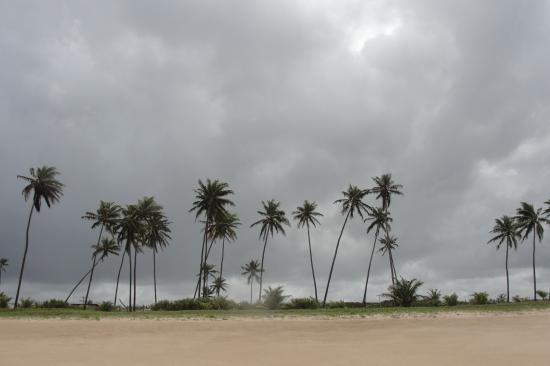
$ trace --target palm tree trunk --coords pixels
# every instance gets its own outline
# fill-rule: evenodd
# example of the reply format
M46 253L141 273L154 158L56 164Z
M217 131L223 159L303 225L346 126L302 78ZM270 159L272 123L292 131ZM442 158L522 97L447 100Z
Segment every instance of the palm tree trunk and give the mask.
M253 282L251 282L250 287L250 303L252 306L253 296Z
M137 271L137 248L134 248L134 263L133 274L134 278L133 279L133 292L134 290L133 297L133 306L132 308L135 313L136 307L136 291L137 279L136 275Z
M197 284L197 289L193 298L194 300L196 297L198 291L198 297L201 297L201 289L204 259L205 252L207 240L207 231L209 223L208 214L206 216L205 228L204 231L203 240L201 248L201 253L200 266L198 279Z
M395 261L393 257L393 254L391 249L389 249L390 267L392 279L392 285L395 285L395 283L397 280L397 275L395 267Z
M157 294L156 275L156 250L157 249L153 248L153 259L154 277L154 298L155 306L157 303Z
M508 304L510 302L510 298L509 296L510 292L509 285L509 274L508 265L509 247L507 242L506 245L506 260L505 264L506 270L506 274L507 292L507 300Z
M535 243L536 241L535 230L533 230L533 269L533 273L534 291L534 301L538 300L537 299L536 288L536 281L535 262Z
M365 285L364 293L362 303L365 307L366 305L366 298L368 285L370 274L371 266L374 253L376 247L377 239L379 232L378 228L375 234L375 238L372 249L368 267L366 280ZM390 266L390 271L391 269L391 264Z
M208 294L206 290L207 288L208 290L208 279L209 273L203 270L203 297L206 297ZM215 240L213 237L207 251L206 249L206 251L204 259L204 267L205 265L206 267L209 254Z
M129 296L128 311L131 312L132 310L132 261L131 250L131 246L127 242L128 247L129 267Z
M31 209L28 217L28 221L26 231L26 241L24 253L21 266L19 277L18 284L15 301L14 305L14 309L17 309L21 286L23 273L24 271L27 254L29 245L29 232L31 220L34 208L34 205L31 205Z
M222 240L222 251L220 267L220 272L219 277L220 279L223 278L223 272L224 254L224 250L225 236ZM219 287L217 290L217 295L219 298L220 289Z
M72 295L74 292L80 285L84 280L90 273L92 270L92 268L90 268L77 283L73 288L65 300L65 303L67 303L69 299Z
M309 251L310 261L312 273L313 280L315 293L315 298L318 303L318 294L317 289L316 280L312 255L312 250L310 238L310 231L309 222L307 222L307 229L308 239Z
M124 258L126 254L126 251L123 251L121 261L118 272L117 276L117 280L116 284L114 300L114 305L116 308L118 291L120 277L124 261Z
M261 266L260 275L260 279L259 296L258 301L261 301L262 287L263 283L264 261L265 253L267 242L268 237L266 233L263 249L262 254Z
M326 301L330 284L331 279L335 262L335 261L339 247L340 241L345 227L349 217L350 213L349 209L347 214L337 241L337 243L334 254L329 275L322 305L323 307L326 305Z
M93 256L93 261L92 268L90 272L89 282L87 288L83 309L86 310L87 306L88 298L92 280L93 278L94 269L96 265L96 255Z

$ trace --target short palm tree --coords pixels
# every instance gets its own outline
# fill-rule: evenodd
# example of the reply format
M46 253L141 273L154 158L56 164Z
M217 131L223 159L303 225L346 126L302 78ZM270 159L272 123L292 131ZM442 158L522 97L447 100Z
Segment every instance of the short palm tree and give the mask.
M85 311L88 303L88 298L91 286L94 270L97 264L96 261L99 255L99 261L101 262L110 255L118 255L119 247L115 240L111 238L103 238L99 244L92 246L93 250L92 260L93 264L91 269L90 274L89 282L85 298L84 305L84 309Z
M533 279L534 293L533 297L535 301L537 299L535 259L535 246L537 236L539 238L539 244L543 237L544 232L543 223L548 223L548 220L542 216L542 208L535 209L531 204L525 202L521 202L520 206L517 210L517 214L515 218L517 221L519 230L523 241L532 233L533 239L532 261L533 271Z
M259 273L261 273L260 264L258 260L251 260L250 262L241 267L242 273L240 274L247 277L247 282L250 286L250 304L252 304L253 298L253 285L254 281L258 283L260 282L260 277Z
M8 265L8 259L2 257L1 259L0 257L0 286L1 284L1 280L2 272L6 272L6 269Z
M211 286L210 285L212 292L216 292L217 296L221 296L219 295L221 291L226 292L229 286L225 278L219 276L214 279L214 280Z
M284 211L280 209L280 203L272 199L266 202L262 201L263 211L256 211L263 218L251 224L251 228L257 225L261 225L260 235L260 239L264 240L260 271L260 288L258 301L261 301L264 267L264 260L267 243L270 234L272 238L275 233L281 233L285 235L284 225L290 226L290 222L286 217Z
M395 268L395 263L393 258L392 251L398 247L397 240L398 239L386 232L386 235L379 239L380 246L379 251L383 255L388 253L390 268L392 284L395 284L395 280L397 279L397 276Z
M388 232L390 229L390 224L393 220L388 211L381 207L376 207L378 208L374 208L368 212L368 216L364 220L365 222L370 221L370 223L367 229L367 234L374 229L375 231L375 236L372 249L368 267L363 298L363 305L366 305L366 299L368 284L370 276L370 272L375 248L381 228L384 232Z
M419 288L424 283L415 279L409 280L402 278L398 280L388 288L389 292L383 294L384 297L390 299L394 304L396 306L410 307L419 299L420 295L416 294Z
M32 215L34 210L40 212L42 200L45 202L48 208L59 201L63 195L63 184L57 180L57 176L60 174L55 167L44 166L35 169L31 167L29 176L18 175L17 177L28 183L24 188L22 192L25 201L32 197L32 203L28 218L26 233L26 239L25 248L20 271L16 296L13 308L17 309L22 280L29 244L29 231Z
M201 249L200 272L198 278L197 288L199 297L201 288L202 274L203 265L206 261L207 243L207 237L210 225L216 217L226 212L228 206L234 206L234 203L227 197L233 194L227 183L216 180L212 181L208 178L204 184L200 179L198 182L199 187L194 190L195 194L195 199L189 212L195 212L195 218L204 217L204 221L203 240Z
M222 241L222 249L220 267L219 278L223 278L223 268L225 253L225 242L231 242L237 240L237 229L241 224L237 215L238 214L227 212L223 212L215 219L215 223L210 227L211 233L208 233L211 237ZM219 288L217 291L217 296L219 296ZM208 255L210 250L208 250L207 257L208 259Z
M298 229L305 226L307 229L307 234L309 250L310 261L311 267L316 301L318 302L318 296L314 266L313 260L311 243L310 236L310 223L314 227L320 223L317 218L323 216L322 214L316 211L317 206L316 202L310 202L305 200L302 206L298 206L296 210L292 213L294 216L294 220L298 221Z
M493 242L497 243L496 249L498 250L505 241L506 245L506 257L505 262L507 293L507 302L510 302L509 273L508 267L509 249L512 248L517 250L517 241L521 238L516 220L508 216L505 215L500 218L495 219L495 224L491 232L491 233L496 235L488 241L488 244Z
M332 261L328 279L323 301L323 308L326 304L326 302L335 262L339 247L341 238L348 220L353 218L355 214L359 215L362 219L371 207L362 201L369 191L358 188L357 186L349 185L348 189L342 192L344 198L337 200L333 203L341 205L341 214L346 216L337 241Z

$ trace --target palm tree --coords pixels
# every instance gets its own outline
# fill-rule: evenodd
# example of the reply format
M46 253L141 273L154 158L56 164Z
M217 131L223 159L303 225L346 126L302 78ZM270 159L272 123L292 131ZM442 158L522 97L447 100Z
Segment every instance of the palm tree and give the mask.
M97 241L96 248L99 248L103 230L105 229L114 235L114 230L120 215L121 208L113 202L100 201L100 205L96 212L87 212L81 218L93 222L91 228L93 229L99 227L100 229ZM96 255L92 255L93 264L90 273L89 281L84 304L84 311L86 308L87 302L95 266L96 259Z
M6 272L6 268L8 265L8 259L2 257L1 259L0 257L0 286L1 284L1 280L2 272Z
M544 232L543 223L547 223L549 222L546 218L542 217L542 208L535 209L531 204L525 202L521 202L520 206L517 210L517 215L515 218L518 223L518 227L519 231L522 236L522 242L532 233L533 235L533 249L532 254L533 270L534 302L537 298L536 289L535 255L535 244L537 236L539 238L539 244L543 237Z
M376 185L368 191L370 193L377 194L376 199L382 199L382 210L387 211L391 203L391 195L400 195L404 194L399 190L403 188L403 186L394 182L391 174L384 174L381 176L372 178Z
M214 283L210 286L212 292L216 292L218 297L219 297L220 291L226 292L229 285L227 283L226 279L220 276L219 276L212 282Z
M118 255L119 247L115 240L111 238L103 238L100 243L99 243L91 247L94 249L92 257L93 258L92 263L93 261L92 269L91 267L89 282L85 298L84 305L84 309L85 311L88 303L88 298L92 280L93 276L94 270L97 264L96 260L99 254L100 257L99 260L101 263L107 257L111 254Z
M55 178L60 174L54 167L43 166L36 169L32 168L29 171L31 176L26 176L18 175L17 177L24 180L27 184L22 191L23 196L26 202L32 196L32 203L28 218L26 233L26 239L25 248L20 271L16 296L14 305L14 309L17 309L20 291L29 244L29 231L32 215L34 210L40 212L42 200L44 200L48 208L60 200L63 195L63 189L64 185Z
M305 226L307 229L307 234L308 240L310 261L315 293L315 298L318 303L318 296L314 266L312 254L311 242L310 237L310 224L316 227L316 225L320 223L317 218L323 216L322 214L316 211L317 206L317 202L310 202L305 200L302 206L298 206L296 210L292 213L294 216L294 220L298 221L298 229Z
M234 206L234 203L226 197L234 193L229 188L228 184L217 180L212 181L208 178L205 185L200 179L198 182L199 188L194 190L195 194L195 200L189 212L195 212L195 219L198 219L203 214L205 224L204 228L203 241L201 249L200 272L198 278L198 283L197 285L199 298L200 296L203 264L205 263L208 229L214 218L227 211L226 206Z
M224 261L225 243L227 239L228 243L237 239L237 235L236 230L241 224L238 217L235 213L223 212L215 219L215 224L210 226L210 231L209 236L214 239L222 239L222 250L219 275L219 279L223 277L223 267ZM217 296L219 296L219 287L217 290ZM210 247L207 253L207 259L210 249Z
M506 242L506 258L505 263L506 273L507 295L507 302L510 302L509 277L508 263L509 251L510 248L513 248L517 250L517 243L521 236L518 230L518 225L516 221L512 218L505 215L500 218L495 219L495 224L491 232L491 233L496 235L489 240L487 244L494 242L497 242L496 250L500 249L502 243Z
M374 208L368 212L368 217L365 218L364 221L371 221L370 225L367 228L367 235L371 230L375 229L375 236L372 249L368 267L363 298L363 305L366 305L366 299L368 284L369 280L372 261L377 240L381 229L387 232L390 230L390 224L393 220L388 212L384 208L378 207ZM393 270L392 273L392 283L394 283L393 278Z
M203 284L204 286L202 290L203 290L203 297L208 297L210 296L212 292L210 286L208 286L208 281L210 278L215 280L218 277L216 276L217 270L215 269L215 265L206 263L204 263L203 267L201 272L202 272L204 276L204 280Z
M255 280L258 284L260 281L260 276L257 274L260 273L264 270L260 268L260 264L258 260L251 260L250 262L241 267L242 273L240 274L247 277L247 283L250 284L250 304L252 304L253 294L253 283Z
M121 261L121 265L124 258L124 254L128 255L129 269L129 297L128 310L133 311L132 302L132 247L135 251L139 250L138 241L142 228L139 218L137 205L128 205L121 210L121 218L118 222L116 229L117 233L117 239L120 244L125 243L123 257ZM115 303L117 298L119 279L120 281L120 272L119 270L115 292Z
M284 225L290 226L290 222L286 217L284 211L279 209L280 203L272 199L266 202L262 201L263 211L256 211L263 218L251 224L251 227L261 224L260 239L264 240L261 263L260 274L260 280L259 301L261 300L264 268L264 262L265 252L269 235L273 238L274 233L281 233L285 235Z
M394 260L393 261L392 251L398 247L397 240L394 236L389 235L387 232L386 235L378 240L381 246L379 250L382 254L388 253L390 268L392 282L392 286L394 284L397 277Z
M337 254L343 232L349 218L353 219L353 215L357 214L364 219L364 215L371 207L362 201L368 192L368 190L364 190L350 184L347 190L342 192L344 198L335 201L334 203L342 205L341 211L342 215L345 215L345 219L338 238L333 258L322 305L325 306L331 279Z

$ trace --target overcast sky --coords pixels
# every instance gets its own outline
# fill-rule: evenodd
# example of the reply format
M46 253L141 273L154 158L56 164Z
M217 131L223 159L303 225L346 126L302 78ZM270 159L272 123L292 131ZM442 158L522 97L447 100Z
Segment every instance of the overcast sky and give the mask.
M249 292L239 266L262 255L258 228L249 228L263 200L277 198L288 215L305 199L318 201L322 225L311 234L320 294L324 290L334 247L344 218L333 202L350 183L366 189L374 184L370 178L390 171L406 193L392 200L393 231L400 241L395 256L398 275L425 281L422 292L432 287L465 298L474 291L489 291L492 296L505 292L504 252L486 244L495 217L514 213L521 200L540 206L550 197L550 9L549 1L328 1L198 1L0 1L0 255L11 261L0 288L13 297L25 241L25 225L30 203L24 203L17 174L27 174L30 167L49 165L57 167L66 186L63 201L33 217L22 296L39 299L64 296L90 264L91 247L97 235L80 217L86 211L96 209L100 200L110 200L125 205L151 194L163 205L172 223L173 240L157 261L160 298L192 297L200 251L200 226L189 211L199 177L226 180L234 191L235 209L243 222L237 241L227 246L224 270L230 283L229 297L244 301ZM313 295L305 232L293 226L268 242L264 285L284 285L285 292L296 297ZM365 234L366 225L357 217L347 225L336 262L329 298L360 301L373 237ZM531 295L531 241L510 254L511 294ZM119 258L110 258L97 269L91 297L95 301L112 299ZM368 300L377 300L390 283L388 257L376 255ZM152 303L152 254L148 251L138 259L139 302ZM550 288L550 232L538 248L538 288ZM124 281L120 297L128 293Z

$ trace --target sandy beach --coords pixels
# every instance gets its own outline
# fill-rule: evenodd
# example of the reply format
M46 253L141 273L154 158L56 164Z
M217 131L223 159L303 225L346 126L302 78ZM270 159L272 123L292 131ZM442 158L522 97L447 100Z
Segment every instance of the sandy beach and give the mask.
M242 319L220 320L176 320L172 319L152 320L106 319L98 320L54 320L0 319L0 363L7 366L30 365L78 365L226 365L396 365L404 362L408 365L548 365L550 358L550 312L544 312L524 314L475 316L455 316L431 318L367 319Z

